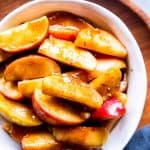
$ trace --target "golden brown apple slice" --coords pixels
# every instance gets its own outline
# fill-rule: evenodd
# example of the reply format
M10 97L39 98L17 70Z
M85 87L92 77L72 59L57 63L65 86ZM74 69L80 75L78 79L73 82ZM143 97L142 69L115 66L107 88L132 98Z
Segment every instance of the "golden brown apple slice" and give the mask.
M74 71L70 71L62 74L72 77L73 77L80 80L84 82L88 82L89 81L87 76L87 72L83 70L72 70Z
M107 57L108 58L101 58L97 59L97 62L96 69L93 71L88 72L88 79L91 80L97 77L103 72L105 72L110 69L113 68L125 69L126 68L126 64L125 61L124 61L120 59L115 58L111 58Z
M22 92L22 95L28 98L31 98L33 93L36 88L41 89L42 89L42 82L43 78L39 78L39 79L26 80L20 81L18 83L18 89L21 94Z
M64 12L53 12L55 13L51 13L49 17L49 24L52 25L61 25L65 27L67 26L71 26L76 28L81 29L89 27L91 27L93 26L86 21L81 18L78 17L72 14Z
M45 16L38 19L28 22L27 22L23 24L7 30L0 33L0 48L4 50L4 51L11 52L18 52L31 49L35 47L40 44L45 37L46 37L48 33L48 29L49 25L48 18Z
M77 126L79 127L62 128L53 128L53 134L57 141L63 142L68 144L79 145L86 147L98 147L103 145L106 141L108 136L108 132L105 128L99 127L85 127Z
M37 126L43 123L34 115L33 110L29 108L25 105L21 104L17 102L12 101L6 98L1 94L0 95L0 115L6 119L7 120L16 124L23 126Z
M18 89L21 94L22 92L22 95L28 98L32 98L31 97L33 93L36 88L41 89L42 89L42 82L43 78L39 78L39 79L26 80L20 81L18 83ZM70 77L73 77L80 80L84 82L88 82L88 79L86 73L88 73L83 70L75 70L73 71L72 71L64 73L64 75L66 75Z
M4 76L6 80L14 81L15 80L20 80L31 79L43 77L50 75L54 73L61 73L60 68L56 62L48 58L42 56L36 55L29 55L24 57L23 57L16 60L9 64L6 68L4 72Z
M5 122L4 126L3 127L4 130L10 135L12 139L18 142L21 142L21 140L25 134L29 133L27 132L25 127L15 125L15 124L9 122ZM27 130L29 128L28 126ZM29 129L28 131L30 131Z
M74 41L77 36L77 35L79 31L79 29L75 27L71 26L67 26L65 27L61 25L51 25L53 26L49 26L49 34L59 39L67 40L70 41Z
M122 75L120 69L116 68L112 68L102 73L95 79L90 82L90 84L93 88L98 90L100 94L104 96L108 94L112 94L114 91L118 91L119 90L119 86Z
M36 89L33 95L32 100L33 107L36 113L41 119L50 124L55 125L74 125L79 124L83 122L87 119L88 119L90 115L89 113L85 113L85 116L84 113L79 111L74 108L70 107L72 106L68 104L64 101L57 99L59 98L54 98L54 97L43 94L41 90L37 89ZM87 114L89 115L86 115Z
M91 53L80 48L75 47L75 46L72 42L63 40L57 39L53 37L50 37L50 39L46 39L42 44L39 49L38 52L39 53L54 59L63 63L69 65L79 68L87 70L94 70L96 66L96 60L94 56Z
M21 143L22 138L27 134L32 132L41 131L44 126L30 127L26 127L17 125L6 121L5 122L4 126L3 124L3 129L10 135L12 139L20 143Z
M117 91L111 94L117 99L124 105L128 104L127 103L127 94L125 93L119 92L121 91Z
M10 81L6 81L2 76L0 79L0 92L5 96L11 99L16 101L20 101L23 100L24 97L23 96L21 92L19 92L18 88L17 83Z
M53 135L52 135L47 131L36 131L38 132L29 133L22 138L22 146L23 150L61 150L61 145L54 139Z
M52 75L48 77L45 77L43 80L43 92L46 94L51 95L62 98L72 101L77 102L90 107L93 108L99 108L103 102L102 98L98 92L93 88L87 84L76 79L72 77L72 78L66 75Z
M4 62L5 61L9 58L13 56L14 55L8 52L6 52L0 49L0 63Z
M99 53L115 56L122 58L126 58L127 54L127 52L125 48L121 43L121 42L114 37L111 33L109 33L106 31L98 29L88 28L84 28L86 29L81 30L78 35L75 41L75 45L79 47L88 49L92 51L95 51Z

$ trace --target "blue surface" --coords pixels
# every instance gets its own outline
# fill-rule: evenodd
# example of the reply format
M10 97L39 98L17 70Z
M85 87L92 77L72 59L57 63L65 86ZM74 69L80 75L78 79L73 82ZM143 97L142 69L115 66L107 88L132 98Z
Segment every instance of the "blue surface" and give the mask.
M127 145L124 150L150 150L150 125L146 126L143 128L137 131Z

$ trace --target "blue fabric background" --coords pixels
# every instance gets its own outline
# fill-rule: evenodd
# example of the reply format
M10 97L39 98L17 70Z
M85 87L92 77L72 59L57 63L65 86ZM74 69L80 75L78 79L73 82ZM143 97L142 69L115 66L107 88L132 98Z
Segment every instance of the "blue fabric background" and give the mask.
M150 125L146 126L143 128L139 130L134 134L132 138L124 149L125 150L150 150Z

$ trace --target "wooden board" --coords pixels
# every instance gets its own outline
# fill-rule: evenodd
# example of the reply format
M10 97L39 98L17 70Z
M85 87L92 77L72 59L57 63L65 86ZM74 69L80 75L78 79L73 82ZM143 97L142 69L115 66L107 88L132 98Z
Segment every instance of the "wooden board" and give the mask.
M144 10L140 8L135 2L135 0L120 0L120 2L121 2L125 5L129 7L131 9L136 13L138 14L136 15L140 15L138 16L142 18L140 19L144 19L143 20L146 24L149 29L150 29L150 15L144 11L142 11ZM149 7L148 5L147 8Z
M140 122L139 127L142 127L147 124L150 123L150 32L145 22L139 16L126 6L121 3L121 2L114 0L90 0L110 10L122 19L128 27L135 37L141 49L144 59L146 65L148 82L149 83L148 88L147 100L146 102L144 111ZM13 0L1 0L0 3L0 19L1 19L11 11L26 2L31 1L29 0L17 0L19 1ZM137 98L137 102L138 104L138 100ZM139 87L134 87L137 88Z

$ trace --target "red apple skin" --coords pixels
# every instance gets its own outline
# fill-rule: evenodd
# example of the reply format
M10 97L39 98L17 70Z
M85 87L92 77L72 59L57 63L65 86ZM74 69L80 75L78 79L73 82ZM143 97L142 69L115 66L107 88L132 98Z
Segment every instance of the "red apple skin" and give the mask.
M51 97L49 103L50 104L49 107L47 101L45 104L43 101L45 101L44 99L42 100L42 96L40 97L37 96L42 95L40 94L45 95L38 89L37 88L32 96L32 102L33 108L37 115L44 121L52 125L57 125L55 126L64 125L76 125L80 124L90 117L90 114L86 113L85 112L85 116L83 112L81 112L77 111L70 108L69 109L69 105L57 102L57 99L53 97ZM65 113L70 113L70 114L68 119L67 117L68 115ZM65 117L62 117L63 114ZM39 95L39 91L41 92ZM57 111L59 108L59 112ZM73 116L73 118L70 117L71 116ZM43 100L40 102L39 101ZM56 99L56 103L55 101ZM61 114L60 112L61 110Z
M13 83L15 82L7 81L2 77L1 79L0 77L0 91L3 95L11 100L18 101L23 101L24 100L24 96L20 93L18 89L17 84Z
M48 123L49 121L50 124L59 125L60 125L60 121L55 118L52 116L47 112L42 109L40 104L36 103L35 97L33 94L32 99L32 104L35 111L37 115L41 118L43 118L41 119L45 121L46 119Z
M18 81L23 80L34 79L43 77L48 76L52 74L59 73L61 72L61 70L58 64L53 60L49 58L35 54L31 54L33 55L29 55L21 57L13 61L8 65L4 71L4 76L5 80L10 81Z
M76 38L78 34L79 30L78 28L72 26L68 26L56 25L51 25L53 26L49 26L49 34L59 39L67 40L70 41L74 41Z
M94 119L100 120L113 119L118 119L124 115L126 111L126 108L125 107L120 101L115 98L111 98L111 99L104 102L101 107L97 109L93 112L92 117Z

